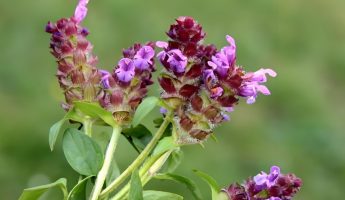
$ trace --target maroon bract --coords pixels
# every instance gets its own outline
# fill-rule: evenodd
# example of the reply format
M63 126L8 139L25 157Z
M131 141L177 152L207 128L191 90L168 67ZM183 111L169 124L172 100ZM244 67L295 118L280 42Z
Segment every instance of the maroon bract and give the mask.
M74 101L81 100L92 102L97 102L102 95L102 91L100 83L101 75L99 71L96 67L97 61L97 57L92 54L93 45L86 39L88 32L88 30L80 26L79 21L74 17L72 17L68 19L63 18L57 21L55 24L50 22L46 25L46 32L51 33L51 39L50 46L52 55L54 55L57 60L58 66L57 76L61 87L64 91L66 101L63 105L64 110L69 110Z

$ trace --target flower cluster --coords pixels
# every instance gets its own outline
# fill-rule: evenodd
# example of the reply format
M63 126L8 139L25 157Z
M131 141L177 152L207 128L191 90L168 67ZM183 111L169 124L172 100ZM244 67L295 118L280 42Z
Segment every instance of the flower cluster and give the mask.
M302 180L293 174L280 174L280 168L276 166L272 166L269 174L262 172L259 174L246 180L242 185L235 183L224 189L222 191L227 193L229 200L289 200L299 191L302 184Z
M69 110L75 101L80 101L97 102L106 109L112 112L117 120L122 121L129 121L141 100L147 95L147 86L152 84L151 77L151 73L155 70L154 65L154 43L149 43L145 45L137 44L123 51L123 57L118 63L112 73L97 68L97 57L92 54L93 45L85 38L89 33L87 29L79 25L86 16L88 0L80 0L76 8L74 16L68 19L63 18L59 20L54 24L49 21L46 27L46 32L51 33L51 41L50 45L51 51L57 60L58 66L57 76L61 87L64 91L66 101L63 105L65 110Z
M116 119L122 122L128 122L143 98L147 93L147 86L153 83L151 79L153 70L155 72L154 63L154 43L149 43L145 45L137 44L123 51L123 57L115 67L112 74L102 69L102 84L105 91L103 96L100 101L101 105L108 110L112 112Z
M206 35L201 26L192 17L181 17L177 19L175 24L171 25L167 34L170 39L168 42L157 42L157 46L164 49L157 56L162 64L165 68L160 75L159 82L163 90L161 97L165 102L168 109L175 111L175 125L180 143L197 143L207 138L212 132L214 126L222 122L229 120L227 113L232 111L234 106L238 101L240 96L246 98L249 104L254 103L256 98L259 93L266 95L271 94L265 85L261 85L267 81L266 73L274 78L276 74L272 69L261 69L255 72L250 72L246 73L242 68L236 65L236 47L234 39L230 36L225 36L229 44L218 51L214 45L203 45L202 41Z
M46 32L51 33L51 39L50 46L52 55L57 59L58 67L57 76L60 86L64 91L66 101L63 105L65 110L69 110L74 101L81 100L92 102L97 102L102 95L102 91L100 83L101 78L101 74L96 66L98 59L92 54L93 46L86 38L89 33L87 29L80 26L80 23L86 15L86 1L80 1L80 2L76 10L75 16L67 19L65 18L58 20L55 24L50 22L46 26Z

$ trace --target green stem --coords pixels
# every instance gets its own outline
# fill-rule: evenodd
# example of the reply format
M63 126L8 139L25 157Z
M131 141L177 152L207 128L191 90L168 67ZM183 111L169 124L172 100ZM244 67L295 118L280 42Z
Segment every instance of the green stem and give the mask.
M136 159L132 162L130 166L116 179L107 187L103 190L100 196L101 197L103 197L113 191L121 184L130 176L134 169L136 169L142 164L149 154L153 149L163 134L170 122L171 114L169 113L165 118L159 129L158 129L156 133L149 143Z
M89 136L90 137L92 137L92 121L90 117L86 117L84 120L84 128L85 134Z
M143 186L151 180L154 175L159 171L166 161L170 155L173 150L169 150L161 154L153 156L148 159L140 170L139 173L141 178L142 186ZM119 200L126 199L127 196L130 188L130 183L127 183L114 197L109 200Z
M111 164L112 160L118 141L119 137L121 133L121 127L117 126L116 126L114 127L113 128L113 132L109 143L105 154L105 157L103 165L97 176L96 182L90 197L90 200L96 200L98 199L102 189Z

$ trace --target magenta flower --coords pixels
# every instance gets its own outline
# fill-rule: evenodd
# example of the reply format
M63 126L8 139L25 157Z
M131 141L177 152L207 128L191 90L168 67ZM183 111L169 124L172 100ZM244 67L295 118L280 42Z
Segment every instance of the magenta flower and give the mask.
M164 65L166 67L172 71L178 73L183 73L185 70L187 63L187 57L182 54L182 52L178 49L173 49L167 52L165 51L161 51L157 56Z
M275 184L275 182L277 178L280 174L280 168L276 166L272 166L270 170L270 174L266 174L265 172L262 172L257 175L253 177L253 179L256 185L263 187L263 188L270 187Z
M153 48L150 46L146 46L148 45L141 47L138 51L134 57L134 64L138 69L143 70L147 69L151 64L152 66L152 58L153 58L155 53Z
M265 95L270 95L270 92L266 86L262 85L261 84L261 83L265 83L267 80L266 74L271 75L269 76L274 77L277 75L276 72L271 69L261 69L255 72L250 72L244 75L242 84L240 88L239 95L247 98L247 103L250 104L254 103L259 92Z
M104 70L99 70L101 74L102 78L101 77L101 82L103 86L104 89L106 89L110 88L109 77L110 79L111 75L108 71Z
M88 9L87 10L87 5L89 0L79 0L79 2L75 10L75 12L74 17L77 22L78 23L79 23L86 17Z
M123 82L127 83L130 81L131 81L135 74L135 67L133 62L134 61L128 58L122 58L118 63L118 67L115 71L115 75L116 74L118 79Z
M212 67L212 69L214 69L220 77L226 77L228 74L229 69L233 67L235 63L236 57L236 47L234 39L231 36L227 35L226 38L230 45L222 48L220 52L219 52L214 56L212 56L212 61L208 61L208 65Z

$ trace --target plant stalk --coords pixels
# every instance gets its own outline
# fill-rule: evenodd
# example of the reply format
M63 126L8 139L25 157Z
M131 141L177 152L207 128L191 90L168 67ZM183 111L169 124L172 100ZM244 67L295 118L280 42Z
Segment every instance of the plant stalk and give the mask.
M105 157L103 165L97 176L96 182L90 197L90 200L97 200L99 197L105 181L107 175L113 158L115 156L113 156L117 145L119 137L121 134L121 130L122 130L120 126L117 126L113 127L113 132L109 143L105 154Z
M160 139L168 125L169 125L171 118L172 113L168 113L160 127L149 143L145 148L139 155L124 172L107 187L102 191L100 197L103 197L107 195L113 191L128 178L135 169L139 168L139 167L144 161Z
M92 121L90 117L86 117L84 120L84 128L85 134L89 136L90 137L92 137Z
M142 186L143 186L148 183L151 178L159 171L166 161L171 154L173 150L169 150L161 154L153 156L148 159L140 170L139 172L141 179ZM127 196L130 188L130 183L127 183L114 197L109 200L119 200L126 199Z

